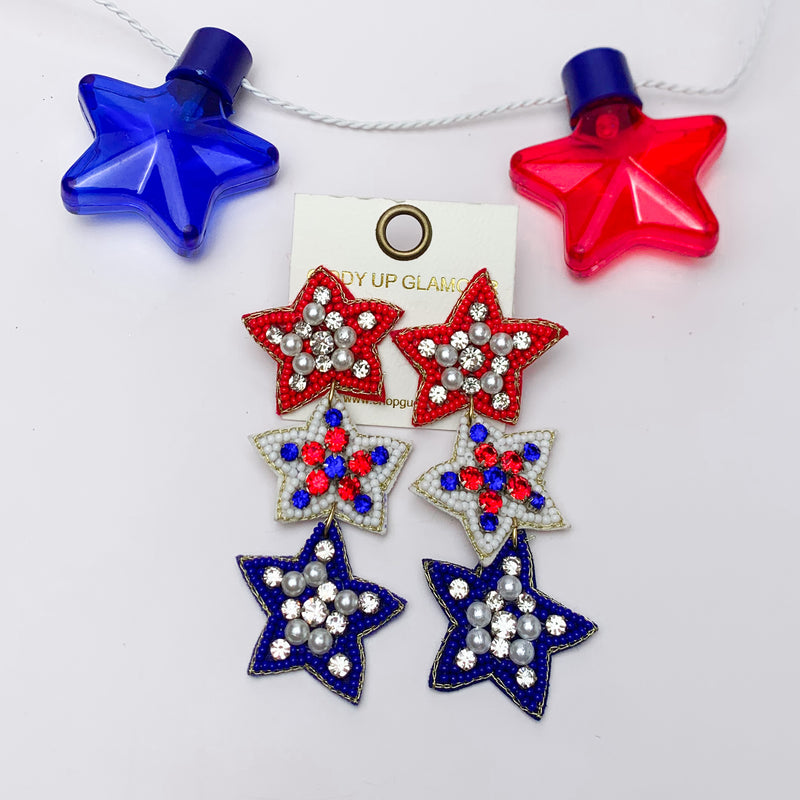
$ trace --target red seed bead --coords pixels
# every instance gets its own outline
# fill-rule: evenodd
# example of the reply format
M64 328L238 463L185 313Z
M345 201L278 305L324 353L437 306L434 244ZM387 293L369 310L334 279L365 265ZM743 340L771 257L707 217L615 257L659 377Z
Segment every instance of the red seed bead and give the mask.
M523 466L523 460L520 454L514 451L507 451L502 454L500 462L502 469L508 473L517 474L520 472Z
M484 510L493 514L498 512L502 506L503 503L500 494L494 491L488 490L480 493L479 498L479 503Z
M329 479L323 470L319 469L311 471L307 477L306 482L309 493L313 495L320 495L327 491L329 487Z
M531 494L531 486L527 479L523 477L515 475L510 475L505 488L511 496L516 500L523 501L529 498Z
M475 467L463 467L459 474L459 478L462 485L467 489L471 491L476 491L482 487L483 483L483 475L481 471Z
M346 501L352 501L358 493L360 489L360 481L355 476L346 476L340 480L338 486L338 493L341 498Z
M322 445L317 442L313 441L303 445L301 452L301 457L305 464L312 466L322 463L325 457L325 451Z
M349 469L358 476L363 476L370 472L372 467L371 457L369 453L363 450L359 450L352 454L352 455L348 462Z
M499 457L496 449L494 445L490 443L483 443L476 446L474 450L474 454L477 461L487 468L490 468L494 466L498 463Z
M346 430L340 427L336 427L328 430L325 435L324 440L326 445L331 452L338 453L342 451L346 446L349 440L349 435Z

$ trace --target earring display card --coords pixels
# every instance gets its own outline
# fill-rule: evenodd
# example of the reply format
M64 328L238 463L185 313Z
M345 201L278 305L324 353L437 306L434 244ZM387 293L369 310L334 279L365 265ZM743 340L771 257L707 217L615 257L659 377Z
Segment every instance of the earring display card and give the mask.
M421 325L432 319L446 319L459 295L476 271L482 268L490 269L501 304L510 311L513 303L515 272L517 208L512 206L405 200L345 198L297 194L295 198L293 241L290 270L290 296L297 294L311 271L322 264L335 272L356 296L391 301L406 310L401 320L402 327ZM356 414L361 424L410 428L418 375L388 338L378 347L386 382L386 400L384 404L360 404ZM381 215L400 203L408 204L423 212L430 222L430 244L420 256L403 261L387 254L380 247L376 231ZM428 427L455 431L459 419L447 418ZM290 419L302 419L305 415L285 415ZM346 403L359 403L349 397Z

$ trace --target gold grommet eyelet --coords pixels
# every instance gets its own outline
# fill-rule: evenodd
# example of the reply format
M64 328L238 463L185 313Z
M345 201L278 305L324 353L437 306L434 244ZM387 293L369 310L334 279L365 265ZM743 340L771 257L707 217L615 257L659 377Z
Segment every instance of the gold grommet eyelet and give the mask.
M379 219L376 226L376 238L379 246L386 255L397 260L406 261L418 258L428 249L432 240L432 227L429 219L423 211L415 206L408 204L398 204L386 210ZM388 224L396 217L401 215L410 216L418 222L422 229L422 238L418 245L410 250L404 251L399 250L391 245L388 240L386 234Z

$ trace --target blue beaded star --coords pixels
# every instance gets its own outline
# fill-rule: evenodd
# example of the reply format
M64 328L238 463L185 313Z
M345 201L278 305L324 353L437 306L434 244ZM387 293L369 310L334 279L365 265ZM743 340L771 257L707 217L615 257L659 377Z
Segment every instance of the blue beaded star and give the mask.
M330 690L354 704L359 702L363 688L365 656L361 640L387 623L404 609L405 601L386 589L353 576L339 529L334 521L326 533L324 523L319 523L297 557L238 556L238 563L247 584L267 615L267 623L254 649L248 671L252 675L265 675L305 669ZM293 597L284 588L286 573L303 573L308 563L324 564L327 576L317 587L308 582L299 594ZM290 644L288 626L302 619L313 637L317 631L328 631L320 637L330 639L330 647L325 653L312 653L308 643ZM336 610L344 606L336 600L344 591L354 602L347 614Z
M532 561L524 531L519 531L517 546L510 537L491 565L470 570L459 565L431 560L422 562L432 592L450 620L450 625L431 670L429 685L436 690L452 691L489 678L526 713L539 720L543 714L548 694L551 658L554 653L578 645L598 629L594 623L553 600L536 588ZM481 604L486 625L476 626L468 621L467 610L475 603ZM501 580L518 586L519 592L510 600L500 594L498 584ZM480 626L486 633L470 633ZM468 644L468 633L472 636L472 649ZM517 663L509 656L513 650Z
M278 170L278 152L272 144L229 122L233 103L202 78L185 79L186 71L171 71L180 75L155 88L144 88L99 75L87 75L79 84L80 105L96 139L62 178L62 200L69 211L80 214L132 211L142 215L180 256L193 255L203 243L211 208L220 197L268 185ZM222 58L232 45L224 39L221 46Z

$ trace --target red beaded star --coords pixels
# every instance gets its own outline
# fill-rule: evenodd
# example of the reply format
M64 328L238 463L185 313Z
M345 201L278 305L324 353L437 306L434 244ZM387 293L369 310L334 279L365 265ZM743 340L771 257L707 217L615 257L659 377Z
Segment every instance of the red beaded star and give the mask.
M370 402L384 402L386 389L376 347L403 314L402 309L388 302L357 299L335 275L323 267L318 267L311 275L291 306L252 313L243 316L243 322L252 336L278 363L277 394L276 402L278 414L289 412L321 396L335 383L338 393Z
M425 425L473 404L476 413L507 423L515 423L519 417L523 370L567 334L566 329L555 323L539 319L516 319L504 317L497 297L486 270L481 270L470 281L444 324L403 329L392 332L392 340L421 375L411 423L417 426Z
M511 159L510 176L518 192L561 213L564 223L566 264L580 275L590 274L633 247L648 246L691 256L705 256L712 252L718 240L718 222L697 184L698 173L721 152L727 127L722 119L713 115L674 119L650 119L631 103L611 102L582 113L571 136L518 151Z

